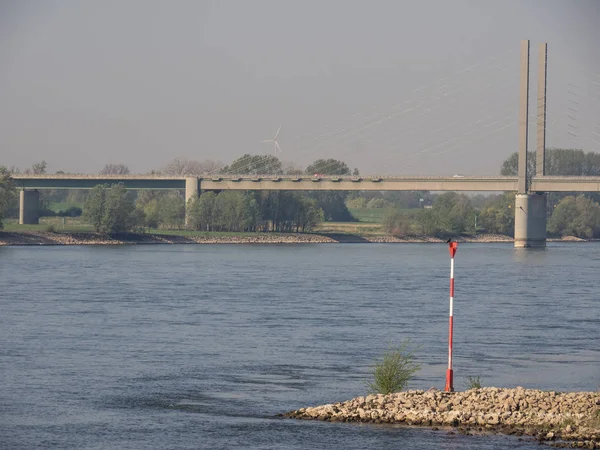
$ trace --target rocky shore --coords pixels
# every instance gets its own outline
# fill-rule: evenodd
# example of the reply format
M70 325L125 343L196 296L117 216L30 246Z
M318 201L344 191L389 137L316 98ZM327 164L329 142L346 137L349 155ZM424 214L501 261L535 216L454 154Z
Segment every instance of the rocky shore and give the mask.
M289 418L327 421L400 424L431 427L435 429L447 428L454 432L465 434L497 433L521 436L529 436L545 443L560 447L600 449L600 392L561 393L527 389L520 387L510 389L490 387L459 392L447 393L432 389L428 391L409 391L386 395L370 395L343 402L299 409L285 414Z
M185 236L142 233L126 233L112 236L104 234L91 232L72 233L34 232L0 232L0 246L11 245L15 246L32 245L129 245L152 244L274 244L297 243L323 243L336 242L334 239L319 235L286 233L258 233L251 235L230 236L208 235Z
M444 243L444 239L426 236L397 237L386 235L367 235L324 233L261 233L234 235L221 235L201 234L188 236L146 233L126 233L115 236L91 232L60 232L20 231L18 232L0 232L0 246L47 245L122 245L145 244L276 244L325 243ZM492 243L513 242L512 238L504 235L488 234L482 234L474 236L463 236L455 238L456 241L466 243ZM548 241L585 241L574 237L566 237L561 239L548 239Z

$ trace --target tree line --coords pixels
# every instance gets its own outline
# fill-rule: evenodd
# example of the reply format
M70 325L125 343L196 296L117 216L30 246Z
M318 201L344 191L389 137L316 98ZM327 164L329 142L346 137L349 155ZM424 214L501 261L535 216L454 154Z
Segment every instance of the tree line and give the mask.
M71 204L88 205L83 208L85 217L94 223L95 229L113 232L142 227L159 228L183 228L187 226L197 230L218 231L309 231L322 220L346 221L354 220L347 206L355 207L386 208L382 226L389 232L397 235L416 234L443 236L465 233L485 232L512 235L514 228L514 194L508 193L483 197L455 193L433 194L426 192L279 192L204 192L187 205L187 219L183 192L146 191L126 192L119 186L103 186L91 191L42 191L43 207L47 208L49 202L66 201ZM246 154L226 166L217 162L201 162L177 159L156 173L181 176L199 176L215 171L232 174L255 175L270 173L343 175L358 174L357 168L353 171L342 161L331 159L319 159L302 170L291 164L284 164L277 157ZM573 194L549 193L548 198L548 232L554 236L571 235L588 238L600 236L600 193ZM547 174L552 175L581 175L600 176L600 154L574 149L547 149ZM18 200L10 175L19 169L1 167L0 172L0 225L2 215L18 213ZM500 174L516 176L518 156L515 152L502 163ZM121 175L130 173L128 168L121 164L108 164L100 171L105 174ZM41 174L47 170L47 163L43 161L34 165L24 173ZM535 172L535 158L531 153L528 169L533 176ZM64 215L75 215L79 213L75 208L60 212ZM107 216L117 213L127 216L113 221Z
M250 192L224 191L217 194L210 192L204 193L191 199L188 210L189 226L195 230L212 231L243 231L254 232L258 231L289 232L305 232L310 231L323 220L323 210L319 208L316 201L303 193L282 191Z
M190 199L186 209L182 198L175 195L155 197L152 191L136 200L121 184L94 186L85 202L83 210L84 219L98 232L107 233L120 233L130 231L138 231L146 227L157 228L159 223L178 229L184 228L185 224L184 214L187 214L187 227L199 231L253 232L263 231L286 232L308 232L323 219L323 213L314 200L295 192L249 192L225 191L218 193L209 191Z
M514 209L515 193L508 193L489 197L481 209L474 208L472 199L465 195L450 192L434 196L432 208L415 210L411 212L402 211L397 208L389 208L383 218L383 226L388 233L399 236L420 235L446 237L464 234L489 233L513 236L515 217ZM569 195L561 198L557 204L553 204L547 223L547 231L551 237L574 236L582 238L600 238L600 204L585 195Z
M383 225L387 232L398 235L419 234L442 237L461 234L483 232L513 236L515 216L514 210L515 193L507 193L489 196L485 199L481 195L472 197L451 192L431 196L431 206L408 213L397 208L389 208L383 219ZM550 236L558 237L571 235L583 238L600 238L600 193L586 193L577 195L562 193L549 193L547 197L547 230ZM600 153L587 152L575 149L551 149L546 151L546 175L587 176L600 176ZM500 174L506 176L517 176L518 153L513 153L502 164ZM536 168L535 154L531 153L528 158L528 171L530 176L534 176Z
M233 231L256 230L284 231L312 229L320 220L349 221L355 220L345 204L348 192L309 192L283 193L274 191L270 192L228 193L215 194L214 206L209 208L211 212L197 227L214 231L227 229ZM333 159L318 159L303 170L292 164L283 162L271 155L254 155L246 154L227 165L213 161L202 162L178 158L163 168L151 173L159 175L182 176L202 176L216 171L227 174L253 175L270 173L279 174L316 174L343 175L358 174L357 168L352 172L347 163ZM133 202L138 211L136 227L165 228L183 228L186 222L183 192L139 191L126 193ZM64 215L73 216L80 212L73 207L57 213L50 209L51 203L67 203L73 205L84 205L93 193L81 190L49 190L40 192L40 215L45 216ZM131 171L124 164L107 164L99 173L105 175L127 175ZM23 173L44 174L47 170L47 162L41 161ZM18 215L18 203L15 197L7 200L6 211L12 216ZM238 211L227 219L226 207L243 210L246 219L239 219L243 214ZM207 193L198 199L204 209L213 195ZM21 173L17 168L11 168L6 173ZM107 229L106 225L98 225L98 229ZM194 223L193 218L188 218L188 223ZM192 210L198 206L191 204ZM96 224L99 219L96 212ZM95 196L92 201L98 202Z

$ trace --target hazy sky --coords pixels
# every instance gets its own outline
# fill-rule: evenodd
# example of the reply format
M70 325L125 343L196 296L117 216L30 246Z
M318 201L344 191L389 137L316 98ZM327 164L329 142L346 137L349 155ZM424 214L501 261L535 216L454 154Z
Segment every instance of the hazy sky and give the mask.
M536 120L537 43L548 42L548 145L600 151L600 0L442 0L438 1L272 0L205 1L163 0L0 0L0 165L26 167L45 158L51 171L96 172L107 163L125 163L133 172L145 172L165 165L175 157L222 160L225 164L245 153L269 153L272 147L259 141L271 138L280 125L281 159L304 166L317 158L338 158L368 174L496 174L503 159L517 148L519 40L532 39L532 97L529 115Z

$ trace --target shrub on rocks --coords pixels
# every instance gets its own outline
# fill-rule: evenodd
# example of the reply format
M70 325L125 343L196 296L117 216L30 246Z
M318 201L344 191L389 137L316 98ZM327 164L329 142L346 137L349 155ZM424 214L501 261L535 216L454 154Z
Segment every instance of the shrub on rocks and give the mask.
M420 364L415 362L414 350L411 346L409 338L403 342L399 348L391 349L384 353L381 361L375 363L372 369L373 381L367 382L367 386L370 392L376 394L387 394L403 391L414 374L420 370Z
M482 388L481 381L479 376L475 377L468 376L467 381L467 385L466 390L476 389L480 389Z

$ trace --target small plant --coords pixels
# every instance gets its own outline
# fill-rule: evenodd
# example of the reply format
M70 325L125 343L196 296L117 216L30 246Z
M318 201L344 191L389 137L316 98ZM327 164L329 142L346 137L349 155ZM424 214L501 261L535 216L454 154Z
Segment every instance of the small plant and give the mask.
M405 388L414 374L420 370L421 365L415 362L414 352L417 348L411 348L410 339L406 339L399 348L391 348L385 352L381 360L375 363L372 369L373 381L365 383L372 394L388 394L401 391Z
M480 389L482 388L481 381L479 376L475 377L468 376L467 381L467 386L466 390L476 389Z
M600 429L600 407L596 408L589 421L589 426L595 429Z
M46 226L45 231L51 233L55 233L55 226L52 224L50 224Z
M575 427L576 425L576 423L573 417L569 416L569 417L564 418L560 426L561 428L565 428L568 426Z

